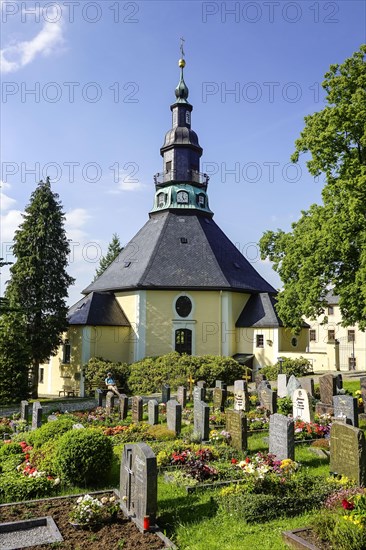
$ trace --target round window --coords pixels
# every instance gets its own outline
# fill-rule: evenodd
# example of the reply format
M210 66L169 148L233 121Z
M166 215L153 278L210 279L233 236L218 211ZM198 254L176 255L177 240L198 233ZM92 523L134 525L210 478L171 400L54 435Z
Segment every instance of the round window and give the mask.
M297 346L298 341L296 337L293 337L291 341L292 346L295 347Z
M177 300L175 306L176 311L179 316L182 317L186 317L191 313L192 309L192 303L190 299L186 296L180 296Z

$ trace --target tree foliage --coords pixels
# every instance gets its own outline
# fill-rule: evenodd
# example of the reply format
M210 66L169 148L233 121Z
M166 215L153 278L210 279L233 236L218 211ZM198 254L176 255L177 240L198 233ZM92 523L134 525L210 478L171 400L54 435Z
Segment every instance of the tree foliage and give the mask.
M366 66L365 62L366 46L364 45L341 65L331 65L322 85L326 92L326 105L323 110L305 117L305 127L295 145L292 161L296 163L302 153L311 153L307 165L310 173L315 176L325 175L326 182L322 192L323 205L313 204L307 211L303 211L299 220L292 225L292 231L266 231L260 242L262 259L269 258L283 281L284 289L279 293L277 310L285 325L296 332L301 329L301 315L313 318L324 312L327 294L330 289L341 298L339 303L344 325L354 325L357 321L361 329L366 329Z
M54 353L61 342L61 334L67 327L66 319L67 311L66 300L68 287L75 281L65 272L68 262L69 246L64 227L64 216L58 195L52 191L49 179L45 182L41 181L33 193L23 216L24 220L15 233L13 251L16 261L10 269L11 276L5 295L12 307L21 311L24 319L22 326L25 337L30 347L32 360L31 377L31 389L32 397L37 397L39 364L47 360Z
M96 270L95 280L97 278L104 272L120 253L123 249L118 235L114 232L112 240L109 244L108 249L106 255L101 257L100 261L99 266Z

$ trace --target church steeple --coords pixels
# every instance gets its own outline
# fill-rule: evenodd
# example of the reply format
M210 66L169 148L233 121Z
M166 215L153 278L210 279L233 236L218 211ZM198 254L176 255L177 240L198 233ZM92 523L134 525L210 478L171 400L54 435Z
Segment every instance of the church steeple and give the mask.
M199 143L197 134L191 128L191 114L193 107L188 101L189 90L184 80L184 68L186 64L182 44L181 47L182 56L178 63L180 70L180 79L175 91L176 101L171 105L172 117L172 127L166 134L164 143L160 150L163 161L163 172L159 173L154 176L156 191L153 212L169 209L185 208L193 209L205 214L213 215L208 205L207 188L209 177L200 172L200 161L203 151Z

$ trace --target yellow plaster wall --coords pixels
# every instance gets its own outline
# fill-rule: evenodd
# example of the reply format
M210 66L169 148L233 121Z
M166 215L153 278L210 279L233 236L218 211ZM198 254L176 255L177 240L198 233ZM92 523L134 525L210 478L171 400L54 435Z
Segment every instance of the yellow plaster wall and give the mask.
M299 335L294 336L290 330L281 327L279 330L279 352L294 352L298 353L305 352L308 345L308 329L303 328ZM295 346L292 345L292 341L293 337L297 339L297 345Z
M101 357L104 359L116 362L128 362L129 360L130 343L131 339L130 334L130 327L99 326L97 327L91 327L90 357Z

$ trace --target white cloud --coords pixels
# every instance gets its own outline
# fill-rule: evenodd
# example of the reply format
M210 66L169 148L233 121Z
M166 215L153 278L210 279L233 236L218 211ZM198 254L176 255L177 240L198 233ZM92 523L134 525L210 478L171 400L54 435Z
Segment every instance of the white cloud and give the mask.
M7 183L1 181L0 184L0 211L4 212L8 210L15 205L17 201L3 192L2 190L6 189L10 189L10 185Z
M0 51L1 61L1 72L8 73L14 72L29 64L39 55L48 56L58 51L64 42L63 31L63 23L61 17L57 22L57 13L52 14L49 9L48 19L44 23L40 32L30 40L13 42ZM53 20L56 22L51 22Z
M134 175L130 173L124 171L120 171L118 175L118 182L116 188L109 190L109 193L114 194L118 194L122 192L126 192L137 191L141 190L145 187L138 178Z
M10 243L12 243L14 236L15 231L23 220L22 216L22 212L18 210L9 210L6 214L1 216L0 220L1 230L1 238L3 247Z

